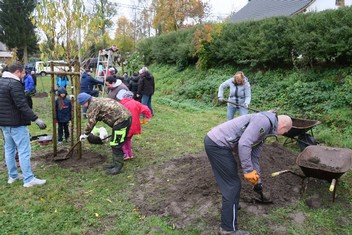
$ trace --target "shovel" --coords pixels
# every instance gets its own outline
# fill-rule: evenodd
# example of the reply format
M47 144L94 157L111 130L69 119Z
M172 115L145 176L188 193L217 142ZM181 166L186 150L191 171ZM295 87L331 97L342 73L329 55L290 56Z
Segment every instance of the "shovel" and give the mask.
M273 201L269 199L264 196L263 189L261 184L256 184L253 189L254 191L260 195L260 198L255 198L255 202L256 202L260 204L272 204L273 202Z

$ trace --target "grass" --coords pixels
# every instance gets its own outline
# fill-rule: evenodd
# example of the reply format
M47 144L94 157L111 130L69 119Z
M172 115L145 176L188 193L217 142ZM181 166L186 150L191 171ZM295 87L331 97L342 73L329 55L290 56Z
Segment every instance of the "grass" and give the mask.
M11 185L7 185L7 172L5 167L0 167L0 234L119 234L123 235L156 234L200 234L195 225L182 230L174 229L165 217L143 215L128 198L133 192L135 185L134 179L139 170L148 169L149 165L157 164L203 150L203 137L209 129L226 119L226 109L222 107L203 109L176 108L160 102L161 98L156 95L153 106L156 115L152 120L150 124L144 127L142 135L134 139L133 145L136 159L125 164L124 173L116 176L107 176L100 165L93 168L78 171L62 168L56 165L41 161L33 167L36 175L40 178L47 179L47 185L40 187L24 188L19 181ZM333 204L330 197L323 198L324 207L317 209L310 209L306 206L303 199L290 207L277 209L266 216L256 216L240 210L240 219L241 227L248 229L253 234L275 234L275 229L272 225L288 227L287 234L352 234L352 225L348 222L352 220L351 209L352 201L350 196L352 192L351 188L352 176L350 171L341 177L339 188L339 200ZM50 98L34 98L34 111L48 124L48 128L42 131L33 123L29 128L32 135L44 133L51 134L52 128ZM52 145L44 146L32 143L33 155L39 156L52 151ZM109 146L93 146L84 143L82 147L107 155L110 160L111 151ZM294 224L288 219L290 215L301 211L307 219L301 224ZM45 91L49 91L49 78L43 78L45 85ZM1 137L0 142L0 151L3 152L3 141ZM0 161L3 162L3 155L0 155Z

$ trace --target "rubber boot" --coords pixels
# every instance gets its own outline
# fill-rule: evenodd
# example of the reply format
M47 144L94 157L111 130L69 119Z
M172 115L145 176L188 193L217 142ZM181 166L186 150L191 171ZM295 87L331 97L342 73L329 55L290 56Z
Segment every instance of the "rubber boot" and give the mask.
M115 164L114 163L110 163L110 164L103 165L103 169L110 169L115 167Z
M124 163L123 160L123 156L118 156L117 154L113 153L113 161L114 167L109 170L105 172L110 175L115 175L120 173L122 172L121 168L122 169Z

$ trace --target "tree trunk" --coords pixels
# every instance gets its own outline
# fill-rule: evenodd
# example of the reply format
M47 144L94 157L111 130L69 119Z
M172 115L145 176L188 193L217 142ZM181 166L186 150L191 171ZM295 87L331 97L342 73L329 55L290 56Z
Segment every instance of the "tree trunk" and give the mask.
M27 64L28 62L28 54L27 45L24 45L23 52L23 60L24 64Z

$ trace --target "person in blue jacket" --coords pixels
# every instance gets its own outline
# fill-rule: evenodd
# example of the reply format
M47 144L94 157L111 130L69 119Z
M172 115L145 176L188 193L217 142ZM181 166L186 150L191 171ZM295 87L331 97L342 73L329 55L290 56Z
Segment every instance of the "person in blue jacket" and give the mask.
M70 83L68 77L65 75L57 75L56 82L56 84L58 88L61 87L62 87L66 89L67 85L71 84Z
M70 142L69 123L70 119L71 121L72 115L72 106L71 101L65 96L67 96L67 92L65 88L63 87L59 87L58 92L58 97L56 100L56 106L55 104L56 112L56 120L58 124L58 143L61 144L63 143L63 135L65 135L65 138L66 142Z
M261 112L259 113L243 115L223 123L215 127L208 132L204 139L205 150L212 168L217 183L222 195L221 223L220 228L220 234L237 234L242 235L250 233L238 229L237 218L237 213L240 199L241 181L237 171L237 163L233 154L234 150L238 149L238 156L244 177L248 181L253 184L253 190L258 193L262 193L263 191L259 161L264 141L269 134L282 135L290 130L292 126L292 121L290 117L286 115L281 115L277 116L274 112Z
M224 101L224 88L230 88L227 107L227 119L229 120L233 119L235 114L238 109L240 115L248 114L248 107L250 103L251 99L251 90L250 85L247 78L242 71L238 71L233 77L227 80L220 85L218 93L218 98L220 102ZM234 105L238 103L240 105Z
M36 95L35 94L35 87L33 79L31 75L30 75L26 70L25 75L23 78L23 82L25 95L27 99L28 104L31 109L33 108L33 105L32 96Z

